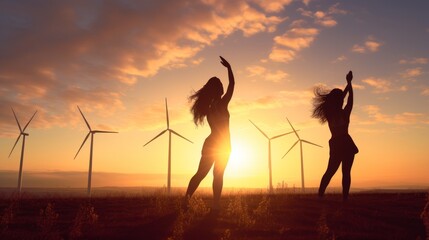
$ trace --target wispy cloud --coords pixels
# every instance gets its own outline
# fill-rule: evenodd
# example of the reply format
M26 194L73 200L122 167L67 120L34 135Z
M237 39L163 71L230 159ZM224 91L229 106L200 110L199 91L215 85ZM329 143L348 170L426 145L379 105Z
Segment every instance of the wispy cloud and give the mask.
M422 65L427 64L429 63L429 59L427 58L420 57L418 58L406 59L402 59L398 62L401 64L420 64Z
M362 106L362 109L374 123L379 123L392 124L403 125L426 124L428 123L428 120L424 113L408 112L404 112L390 115L382 113L380 107L375 105L364 105L366 106Z
M303 19L299 19L295 20L289 25L290 29L283 34L273 38L274 44L269 55L269 59L276 62L289 62L295 59L298 52L310 46L320 32L321 31L320 26L325 27L334 27L337 23L332 16L335 14L344 14L345 12L339 9L337 4L335 4L326 11L319 10L314 12L300 8L297 11L303 16L314 20L314 24L320 25L316 27L304 27L308 23Z
M254 99L237 99L232 103L231 107L231 111L238 112L248 112L257 109L276 109L284 107L301 106L307 106L312 103L310 102L314 96L314 92L310 89L305 90L287 91L280 91L272 95L261 96L261 97Z
M429 87L424 88L421 92L421 94L425 96L429 96Z
M343 55L340 56L336 58L336 59L332 61L333 63L342 62L348 59L347 58L347 57Z
M284 7L288 5L293 1L291 0L272 0L268 1L264 0L252 0L267 12L271 13L275 13L284 10Z
M416 67L418 68L411 68L407 69L403 72L401 74L402 77L405 78L412 78L420 76L423 74L422 68L420 67Z
M403 85L398 87L393 85L392 82L386 79L373 77L369 77L364 79L361 81L374 89L373 93L384 93L394 91L404 91L408 90L408 87Z
M365 41L363 44L354 44L351 50L353 52L360 53L375 52L379 51L379 49L383 44L383 43L375 39L374 37L370 36Z
M280 36L276 36L274 39L275 44L279 46L290 48L296 51L309 47L312 42L314 41L315 37L319 32L319 30L315 28L292 28L284 34Z
M257 65L253 65L246 68L246 69L249 73L248 77L256 78L276 83L284 81L288 76L289 75L285 72L280 70L274 71L272 71L264 67Z

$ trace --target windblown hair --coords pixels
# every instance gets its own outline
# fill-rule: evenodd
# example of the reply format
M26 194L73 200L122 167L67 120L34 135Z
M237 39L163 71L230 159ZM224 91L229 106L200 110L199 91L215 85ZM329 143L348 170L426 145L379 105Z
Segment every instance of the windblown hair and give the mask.
M336 88L330 91L321 86L319 86L314 88L314 92L315 96L313 99L313 110L312 117L319 119L320 123L323 124L327 122L329 118L338 112L342 108L343 90Z
M202 88L195 92L189 97L189 100L194 102L190 110L193 115L193 120L196 126L204 124L204 119L208 114L210 110L212 104L216 99L220 99L223 94L223 87L221 81L216 77L211 77L208 81Z

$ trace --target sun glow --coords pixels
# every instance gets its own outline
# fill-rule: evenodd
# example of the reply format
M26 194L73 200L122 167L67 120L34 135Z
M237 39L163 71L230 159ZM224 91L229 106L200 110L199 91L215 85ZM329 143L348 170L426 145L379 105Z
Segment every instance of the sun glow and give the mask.
M231 147L232 147L230 156L227 168L229 172L232 172L234 176L241 175L248 175L248 171L250 167L250 163L252 158L252 150L251 146L248 141L243 141L241 138L238 142L238 140L233 140L232 143Z

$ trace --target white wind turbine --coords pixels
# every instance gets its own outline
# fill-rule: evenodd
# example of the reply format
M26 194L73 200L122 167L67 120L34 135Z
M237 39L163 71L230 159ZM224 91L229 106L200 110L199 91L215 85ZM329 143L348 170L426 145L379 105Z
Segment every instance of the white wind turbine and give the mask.
M29 136L29 134L25 132L25 131L29 124L32 120L37 112L38 111L36 111L24 127L25 128L21 128L21 126L13 109L14 108L11 108L18 126L20 131L20 133L9 155L9 157L10 157L21 136L23 136L22 147L21 152L20 163L18 181L18 189L19 193L21 193L22 181L22 176L23 162L24 156L25 142L26 136Z
M167 185L167 189L168 193L170 193L171 185L171 139L172 133L178 136L191 143L194 143L181 135L175 131L171 129L170 130L169 122L169 118L167 102L167 98L165 98L166 114L167 128L161 132L160 133L145 144L144 143L143 147L147 145L154 140L168 131L169 135L168 157L168 166Z
M298 139L284 155L282 158L283 159L290 150L299 142L300 144L301 165L301 175L302 187L303 191L305 189L304 180L304 172L303 155L303 151L302 144L303 142L320 147L323 147L319 145L308 141L300 138L300 137L297 132L292 125L289 120L289 119L286 118L293 130Z
M269 192L271 193L273 192L272 177L272 173L271 154L271 140L287 135L293 133L293 131L291 132L285 133L275 136L271 137L271 138L265 133L254 123L250 120L249 121L267 138L268 142L268 159L269 177Z
M77 107L83 118L89 130L89 131L79 149L76 154L74 158L75 159L79 153L81 149L90 135L91 135L90 150L89 170L88 173L88 186L87 193L90 198L91 194L91 186L92 168L93 148L93 144L94 134L99 133L117 133L119 132L112 131L92 130L89 124L84 115L78 105Z

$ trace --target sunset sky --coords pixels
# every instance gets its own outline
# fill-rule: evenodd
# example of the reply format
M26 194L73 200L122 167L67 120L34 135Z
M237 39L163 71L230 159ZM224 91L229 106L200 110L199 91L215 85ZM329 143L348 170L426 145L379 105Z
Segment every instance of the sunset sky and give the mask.
M36 172L47 180L67 186L67 172L88 172L89 140L77 157L73 159L88 130L76 107L80 107L94 129L116 131L120 134L98 134L94 141L93 186L166 186L168 137L167 133L144 148L145 143L166 128L164 98L168 99L171 128L191 140L194 144L172 136L172 187L184 187L197 169L202 145L210 130L208 125L197 127L193 124L188 95L203 86L210 77L218 76L226 87L228 82L226 68L220 64L220 54L231 63L236 80L235 91L229 107L231 115L232 153L225 175L225 187L268 187L267 139L248 121L253 121L270 136L292 131L285 118L290 120L303 139L322 145L323 149L304 144L305 181L307 187L317 187L326 168L329 155L328 141L330 137L328 127L311 118L313 87L323 84L326 88L345 87L347 71L353 70L355 101L349 131L359 148L352 170L352 187L428 186L429 180L429 15L429 0L400 1L382 0L376 1L254 0L70 1L4 1L0 2L0 174L18 170L21 147L20 141L12 154L8 156L19 133L11 108L13 106L21 125L25 125L36 109L37 114L27 129L24 168L23 186L51 186L26 181L26 172ZM299 187L301 182L299 148L295 147L285 158L280 159L297 139L293 134L272 141L273 181L275 187L280 182ZM96 178L97 173L131 174L127 181L115 182L111 179ZM18 175L14 172L12 178L1 185L15 188ZM340 168L332 182L332 186L341 186ZM212 178L210 173L201 186L210 186ZM86 187L86 175L82 175L82 187Z

